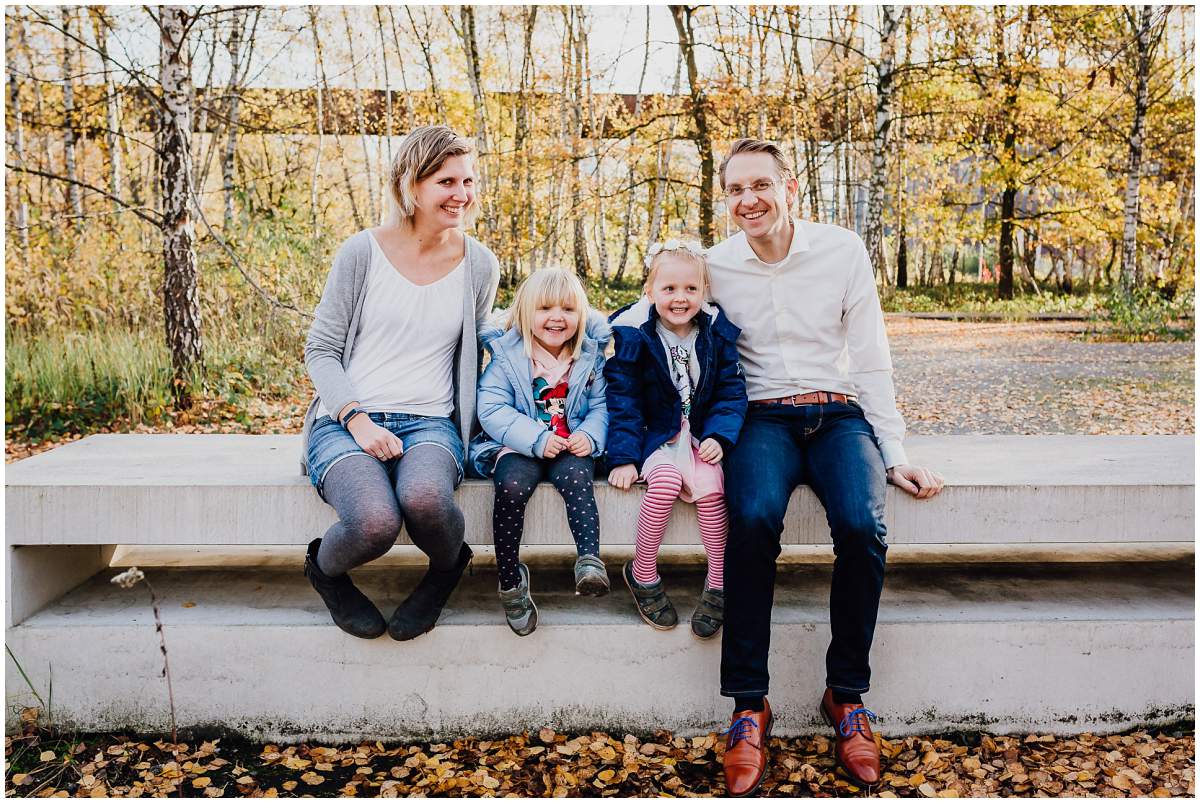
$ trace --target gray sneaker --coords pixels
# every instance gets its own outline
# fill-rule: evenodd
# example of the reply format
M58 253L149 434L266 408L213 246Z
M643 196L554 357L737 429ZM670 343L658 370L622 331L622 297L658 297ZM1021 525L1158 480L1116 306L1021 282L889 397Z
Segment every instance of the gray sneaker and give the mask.
M582 555L577 558L574 571L575 572L576 595L595 596L604 596L610 591L610 584L605 565L598 556L590 555Z
M691 629L694 635L702 639L710 639L718 633L723 623L724 597L723 590L705 588L691 617Z
M519 585L515 588L509 590L499 589L499 594L508 624L513 631L519 636L525 636L531 634L536 629L538 617L537 609L532 600L530 593L530 574L528 568L524 563L519 563L519 570L521 578Z
M639 614L644 621L652 627L659 630L668 630L674 628L679 620L676 610L666 594L661 580L651 585L641 585L634 579L632 571L632 562L624 564L623 577L633 596Z

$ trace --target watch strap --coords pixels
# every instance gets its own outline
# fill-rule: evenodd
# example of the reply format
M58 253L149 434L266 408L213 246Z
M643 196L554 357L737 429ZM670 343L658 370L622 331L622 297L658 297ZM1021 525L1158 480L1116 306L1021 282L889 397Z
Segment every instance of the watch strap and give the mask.
M352 419L359 414L365 414L366 412L363 408L356 406L351 408L345 416L341 419L341 423L344 428L347 427Z

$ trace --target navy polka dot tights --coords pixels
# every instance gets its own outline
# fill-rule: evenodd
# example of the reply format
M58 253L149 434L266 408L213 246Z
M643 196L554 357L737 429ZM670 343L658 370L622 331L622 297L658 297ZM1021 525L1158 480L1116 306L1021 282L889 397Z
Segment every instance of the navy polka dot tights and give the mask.
M580 458L565 451L552 459L537 459L514 453L506 454L500 458L494 473L495 497L493 512L493 532L500 587L504 589L516 588L520 581L518 566L526 506L538 483L544 477L554 485L564 500L568 523L579 554L599 555L599 518L593 490L594 462L592 457Z

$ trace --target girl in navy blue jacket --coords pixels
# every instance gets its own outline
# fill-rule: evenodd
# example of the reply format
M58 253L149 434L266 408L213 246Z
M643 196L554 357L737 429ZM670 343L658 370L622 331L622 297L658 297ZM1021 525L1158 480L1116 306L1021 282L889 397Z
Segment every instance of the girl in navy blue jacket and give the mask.
M608 456L610 485L627 491L638 478L648 483L638 516L635 558L622 572L642 618L655 629L671 629L679 620L657 572L657 555L675 498L695 503L708 565L705 587L691 621L692 632L700 638L712 638L723 622L723 561L727 524L720 460L737 439L747 410L746 388L735 344L741 331L727 320L720 308L705 301L709 284L706 260L699 247L674 240L650 248L644 298L611 316L616 352L605 365L609 419Z

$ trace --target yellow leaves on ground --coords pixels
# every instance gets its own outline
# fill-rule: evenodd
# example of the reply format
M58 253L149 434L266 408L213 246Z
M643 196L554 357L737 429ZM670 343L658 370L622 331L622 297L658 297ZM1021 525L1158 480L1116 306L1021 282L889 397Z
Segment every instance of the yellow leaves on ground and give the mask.
M572 735L544 728L537 732L485 740L465 739L444 743L385 746L378 742L342 747L296 745L224 748L216 741L203 743L197 748L157 740L153 745L113 738L72 745L32 730L5 739L9 766L24 770L8 776L8 793L17 796L244 796L445 797L724 796L720 759L725 745L715 734L679 738L662 731L645 740L628 734L619 738L602 732ZM884 757L882 783L872 791L881 797L1090 796L1182 796L1194 794L1194 736L1139 732L1105 737L992 736L985 734L955 738L913 737L879 740ZM835 768L832 739L820 735L797 739L772 739L772 764L760 792L765 796L854 796L866 793Z

